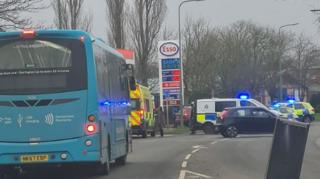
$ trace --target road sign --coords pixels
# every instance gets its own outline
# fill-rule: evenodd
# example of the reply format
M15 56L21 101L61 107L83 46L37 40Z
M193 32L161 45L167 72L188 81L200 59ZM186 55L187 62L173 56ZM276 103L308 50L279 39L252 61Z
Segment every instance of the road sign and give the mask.
M178 41L163 41L159 42L159 58L162 59L175 58L179 58L179 50L180 50L179 48Z
M166 77L162 77L162 79L164 82L177 81L179 82L181 78L179 77L181 76L164 76Z
M171 106L179 106L180 104L180 100L163 100L163 105L166 106L166 105Z
M161 62L162 68L163 70L170 69L180 69L180 59L162 59Z
M162 76L180 76L181 72L180 69L177 69L173 70L162 70Z
M166 94L170 94L168 93L173 94L179 94L180 93L180 89L178 88L172 88L170 89L163 89L163 93Z
M171 94L167 95L164 95L163 98L165 100L179 100L179 94Z
M179 88L180 86L180 82L179 81L175 81L173 82L163 82L162 85L163 89L172 88Z
M181 72L181 62L179 56L179 51L180 49L178 44L177 41L161 41L163 42L159 42L158 51L159 49L159 60L160 58L159 65L159 81L161 89L160 96L162 106L163 105L175 106L179 106L180 104L180 94Z

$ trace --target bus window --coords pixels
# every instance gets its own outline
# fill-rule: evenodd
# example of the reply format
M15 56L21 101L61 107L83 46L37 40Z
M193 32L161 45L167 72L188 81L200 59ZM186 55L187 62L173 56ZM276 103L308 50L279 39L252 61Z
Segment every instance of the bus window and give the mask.
M86 89L87 80L85 56L84 50L78 50L84 48L82 44L79 40L59 39L44 39L42 40L26 40L22 41L14 40L8 40L0 41L0 84L6 84L4 85L0 85L0 95L8 95L37 94L41 94L63 92L73 91Z

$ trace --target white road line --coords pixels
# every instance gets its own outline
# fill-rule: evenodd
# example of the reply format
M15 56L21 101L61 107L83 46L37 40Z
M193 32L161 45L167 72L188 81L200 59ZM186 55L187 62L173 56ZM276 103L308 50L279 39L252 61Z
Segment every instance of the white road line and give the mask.
M188 160L190 158L192 154L188 154L185 158L185 160Z
M180 172L179 179L184 179L185 177L186 171L185 170L181 170Z
M199 151L201 149L196 149L191 152L194 153L195 153Z
M187 166L187 161L183 161L181 166L182 168L186 168Z
M213 179L213 177L199 173L186 170L184 171L184 175L187 173L200 177L209 179Z
M227 141L231 139L222 139L220 140L218 141L220 142Z
M211 143L213 145L219 142L217 141L215 141Z
M200 148L200 146L198 145L194 146L191 148Z

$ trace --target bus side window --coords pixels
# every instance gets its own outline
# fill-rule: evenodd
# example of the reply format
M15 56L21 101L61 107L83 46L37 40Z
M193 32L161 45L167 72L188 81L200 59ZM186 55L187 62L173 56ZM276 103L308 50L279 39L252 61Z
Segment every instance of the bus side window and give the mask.
M125 66L122 64L119 69L120 85L121 90L123 91L128 89L127 85L126 74L126 66Z

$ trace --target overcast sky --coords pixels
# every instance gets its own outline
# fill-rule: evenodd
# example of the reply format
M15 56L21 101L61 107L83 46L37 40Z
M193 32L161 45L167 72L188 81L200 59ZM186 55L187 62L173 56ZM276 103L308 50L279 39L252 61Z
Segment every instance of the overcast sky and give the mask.
M225 26L240 20L249 20L258 24L276 28L282 25L290 23L301 23L297 26L287 28L286 30L304 34L312 38L316 43L320 44L320 33L315 23L316 15L311 13L310 10L316 8L320 9L320 0L207 0L202 2L192 2L184 5L182 9L182 17L183 19L188 16L195 18L203 17L209 21L213 27L221 26ZM93 26L93 34L106 40L106 27L105 0L86 0L85 7L92 12L94 17ZM167 0L168 11L166 21L167 26L173 29L177 29L178 15L177 11L180 1L181 0ZM53 11L49 8L48 10L42 11L33 16L36 22L39 22L47 24L52 24Z

